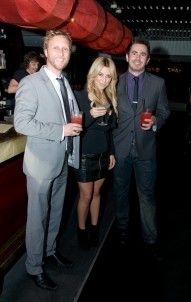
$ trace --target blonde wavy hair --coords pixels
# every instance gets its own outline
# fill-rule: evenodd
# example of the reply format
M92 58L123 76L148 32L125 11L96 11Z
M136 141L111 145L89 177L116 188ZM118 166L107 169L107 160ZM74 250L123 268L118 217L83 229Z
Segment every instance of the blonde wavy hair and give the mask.
M91 66L87 75L87 81L86 86L88 94L88 97L91 103L92 108L94 104L99 103L99 101L101 97L101 92L96 88L94 79L95 79L102 69L104 67L108 67L110 68L111 76L112 79L110 83L106 88L105 91L107 95L110 99L112 103L114 110L118 117L117 105L116 86L118 78L116 68L114 61L110 58L104 57L97 57L93 62Z

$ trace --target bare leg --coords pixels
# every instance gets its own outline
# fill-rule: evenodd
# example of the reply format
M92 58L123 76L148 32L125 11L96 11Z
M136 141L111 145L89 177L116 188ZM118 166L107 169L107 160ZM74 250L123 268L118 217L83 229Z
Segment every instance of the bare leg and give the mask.
M92 225L97 225L98 223L100 207L100 190L105 180L106 179L101 179L94 182L94 187L93 194L90 206L91 222Z
M78 181L78 185L80 190L80 197L78 203L77 211L78 215L78 238L79 246L84 249L88 250L90 248L90 244L89 240L88 231L86 228L86 222L89 211L90 211L91 219L91 227L90 240L92 244L92 245L96 246L98 244L99 240L98 220L99 216L100 204L100 191L101 187L103 184L105 179L101 179L94 182L83 183L79 182Z
M80 191L80 197L78 203L77 209L78 217L78 224L80 229L85 229L86 227L86 221L90 207L90 205L92 198L93 194L94 184L93 182L84 183L78 182L78 184Z

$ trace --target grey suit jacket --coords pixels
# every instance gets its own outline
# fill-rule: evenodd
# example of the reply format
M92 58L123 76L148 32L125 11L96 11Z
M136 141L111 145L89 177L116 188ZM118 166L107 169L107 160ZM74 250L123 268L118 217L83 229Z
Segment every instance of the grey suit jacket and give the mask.
M52 179L58 176L62 170L65 158L66 144L66 139L61 141L63 130L63 126L65 122L59 97L52 83L44 70L44 67L41 67L40 71L26 77L21 80L16 96L16 101L14 115L14 126L16 131L27 136L27 141L24 156L23 170L26 175L43 179ZM73 144L74 146L73 154L69 159L69 164L77 169L79 166L79 136L75 136ZM75 97L70 90L72 96L74 109L77 109L78 107Z
M117 129L113 129L113 135L115 148L115 152L116 156L120 156L124 157L128 156L130 151L133 139L135 138L136 145L139 159L144 160L155 159L156 155L156 132L152 130L146 131L141 129L140 124L140 115L143 108L143 99L145 100L145 104L153 109L153 113L156 117L157 121L157 130L159 130L166 121L170 114L170 113L165 83L164 79L147 72L145 72L142 93L138 103L137 109L135 113L129 101L127 91L127 72L120 76L117 88L118 107L119 115L119 121Z

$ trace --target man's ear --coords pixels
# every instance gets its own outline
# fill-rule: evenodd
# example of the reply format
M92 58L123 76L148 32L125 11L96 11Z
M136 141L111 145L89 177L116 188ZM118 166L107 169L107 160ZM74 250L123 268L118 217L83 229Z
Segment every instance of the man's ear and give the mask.
M150 59L150 56L147 60L146 65L149 63Z

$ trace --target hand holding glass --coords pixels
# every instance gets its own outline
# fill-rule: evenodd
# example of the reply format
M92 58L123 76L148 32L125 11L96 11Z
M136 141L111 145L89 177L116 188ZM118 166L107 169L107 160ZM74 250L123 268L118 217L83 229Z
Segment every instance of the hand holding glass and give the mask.
M141 117L140 122L141 120L141 126L144 124L148 124L149 122L145 120L147 119L151 119L152 115L152 111L151 108L144 108L144 109L141 113Z
M105 115L102 116L102 121L98 122L98 125L102 126L106 126L108 124L105 120ZM98 107L101 109L106 109L106 114L107 112L107 110L110 106L110 104L108 103L104 104L102 104L102 105Z
M82 111L78 111L76 112L72 112L71 117L71 123L76 123L82 125L82 120L83 112Z
M76 112L72 112L71 117L71 123L76 123L82 126L82 121L83 113L82 111L78 111ZM81 132L76 130L75 129L76 133L77 133Z

